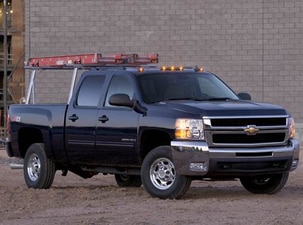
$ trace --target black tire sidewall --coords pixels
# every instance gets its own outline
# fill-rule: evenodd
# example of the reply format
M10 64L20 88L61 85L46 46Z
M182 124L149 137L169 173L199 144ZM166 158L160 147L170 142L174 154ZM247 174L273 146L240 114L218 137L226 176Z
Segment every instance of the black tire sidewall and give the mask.
M287 171L286 173L278 174L268 175L269 179L266 183L262 184L256 184L253 180L256 178L254 177L250 177L240 178L241 183L244 188L248 191L255 194L274 194L278 192L284 187L287 182L289 174ZM265 175L262 177L266 177Z
M140 187L142 184L141 177L137 175L127 175L124 177L122 177L126 175L118 174L115 174L115 178L116 182L119 187Z
M24 160L24 170L23 168L24 174L24 178L26 183L29 188L33 188L38 189L47 188L51 185L54 178L55 171L54 170L54 165L50 165L48 164L52 163L46 156L44 144L40 143L35 143L30 146L27 151ZM28 162L31 157L33 154L37 155L41 163L40 174L37 180L35 181L31 180L28 173L27 168Z

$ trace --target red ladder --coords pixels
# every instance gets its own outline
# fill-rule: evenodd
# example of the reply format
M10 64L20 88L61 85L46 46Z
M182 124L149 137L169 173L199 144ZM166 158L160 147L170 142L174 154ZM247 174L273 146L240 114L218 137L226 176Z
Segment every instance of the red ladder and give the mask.
M89 66L93 67L94 66L99 67L97 66L116 65L130 65L128 66L137 65L144 65L149 64L158 63L158 54L153 53L148 55L130 54L121 54L103 55L100 53L92 53L90 54L68 55L56 56L44 57L40 57L30 58L26 64L26 68L53 68L51 67L59 68L67 66Z

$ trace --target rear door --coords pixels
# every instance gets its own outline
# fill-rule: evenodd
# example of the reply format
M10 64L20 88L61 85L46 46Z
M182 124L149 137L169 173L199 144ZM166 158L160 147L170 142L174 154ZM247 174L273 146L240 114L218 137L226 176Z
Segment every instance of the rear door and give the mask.
M104 90L105 75L95 74L87 76L82 80L81 85L78 89L78 91L69 106L66 117L66 142L67 150L70 160L74 162L92 162L95 157L95 146L96 124L98 120L98 105L100 101L101 96Z

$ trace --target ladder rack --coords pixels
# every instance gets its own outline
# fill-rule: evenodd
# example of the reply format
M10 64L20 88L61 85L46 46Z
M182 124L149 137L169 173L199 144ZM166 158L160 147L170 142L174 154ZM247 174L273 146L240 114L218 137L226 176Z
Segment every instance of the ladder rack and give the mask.
M30 81L25 101L25 104L29 104L31 96L32 94L32 102L35 103L34 88L34 82L37 70L73 70L72 78L70 86L70 90L68 100L69 104L75 86L77 75L78 69L86 69L104 67L112 67L117 66L121 67L135 66L139 66L158 63L158 54L153 53L148 55L130 54L120 54L120 53L108 55L104 55L100 53L91 53L89 54L67 55L55 56L30 58L25 64L24 68L32 70L30 78Z

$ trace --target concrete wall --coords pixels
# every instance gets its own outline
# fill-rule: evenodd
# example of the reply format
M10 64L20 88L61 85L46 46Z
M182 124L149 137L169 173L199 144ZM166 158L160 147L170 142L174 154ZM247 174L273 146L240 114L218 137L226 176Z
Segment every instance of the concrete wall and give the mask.
M26 30L25 39L26 57L94 52L110 53L121 52L136 52L140 53L157 52L160 56L160 64L173 65L201 66L217 74L231 86L237 92L243 91L250 92L254 100L270 102L284 106L292 113L300 128L303 120L303 0L228 0L155 0L151 1L141 0L89 0L85 1L75 0L27 0L25 4L25 18ZM49 91L56 89L67 78L50 77L45 86L44 100Z

